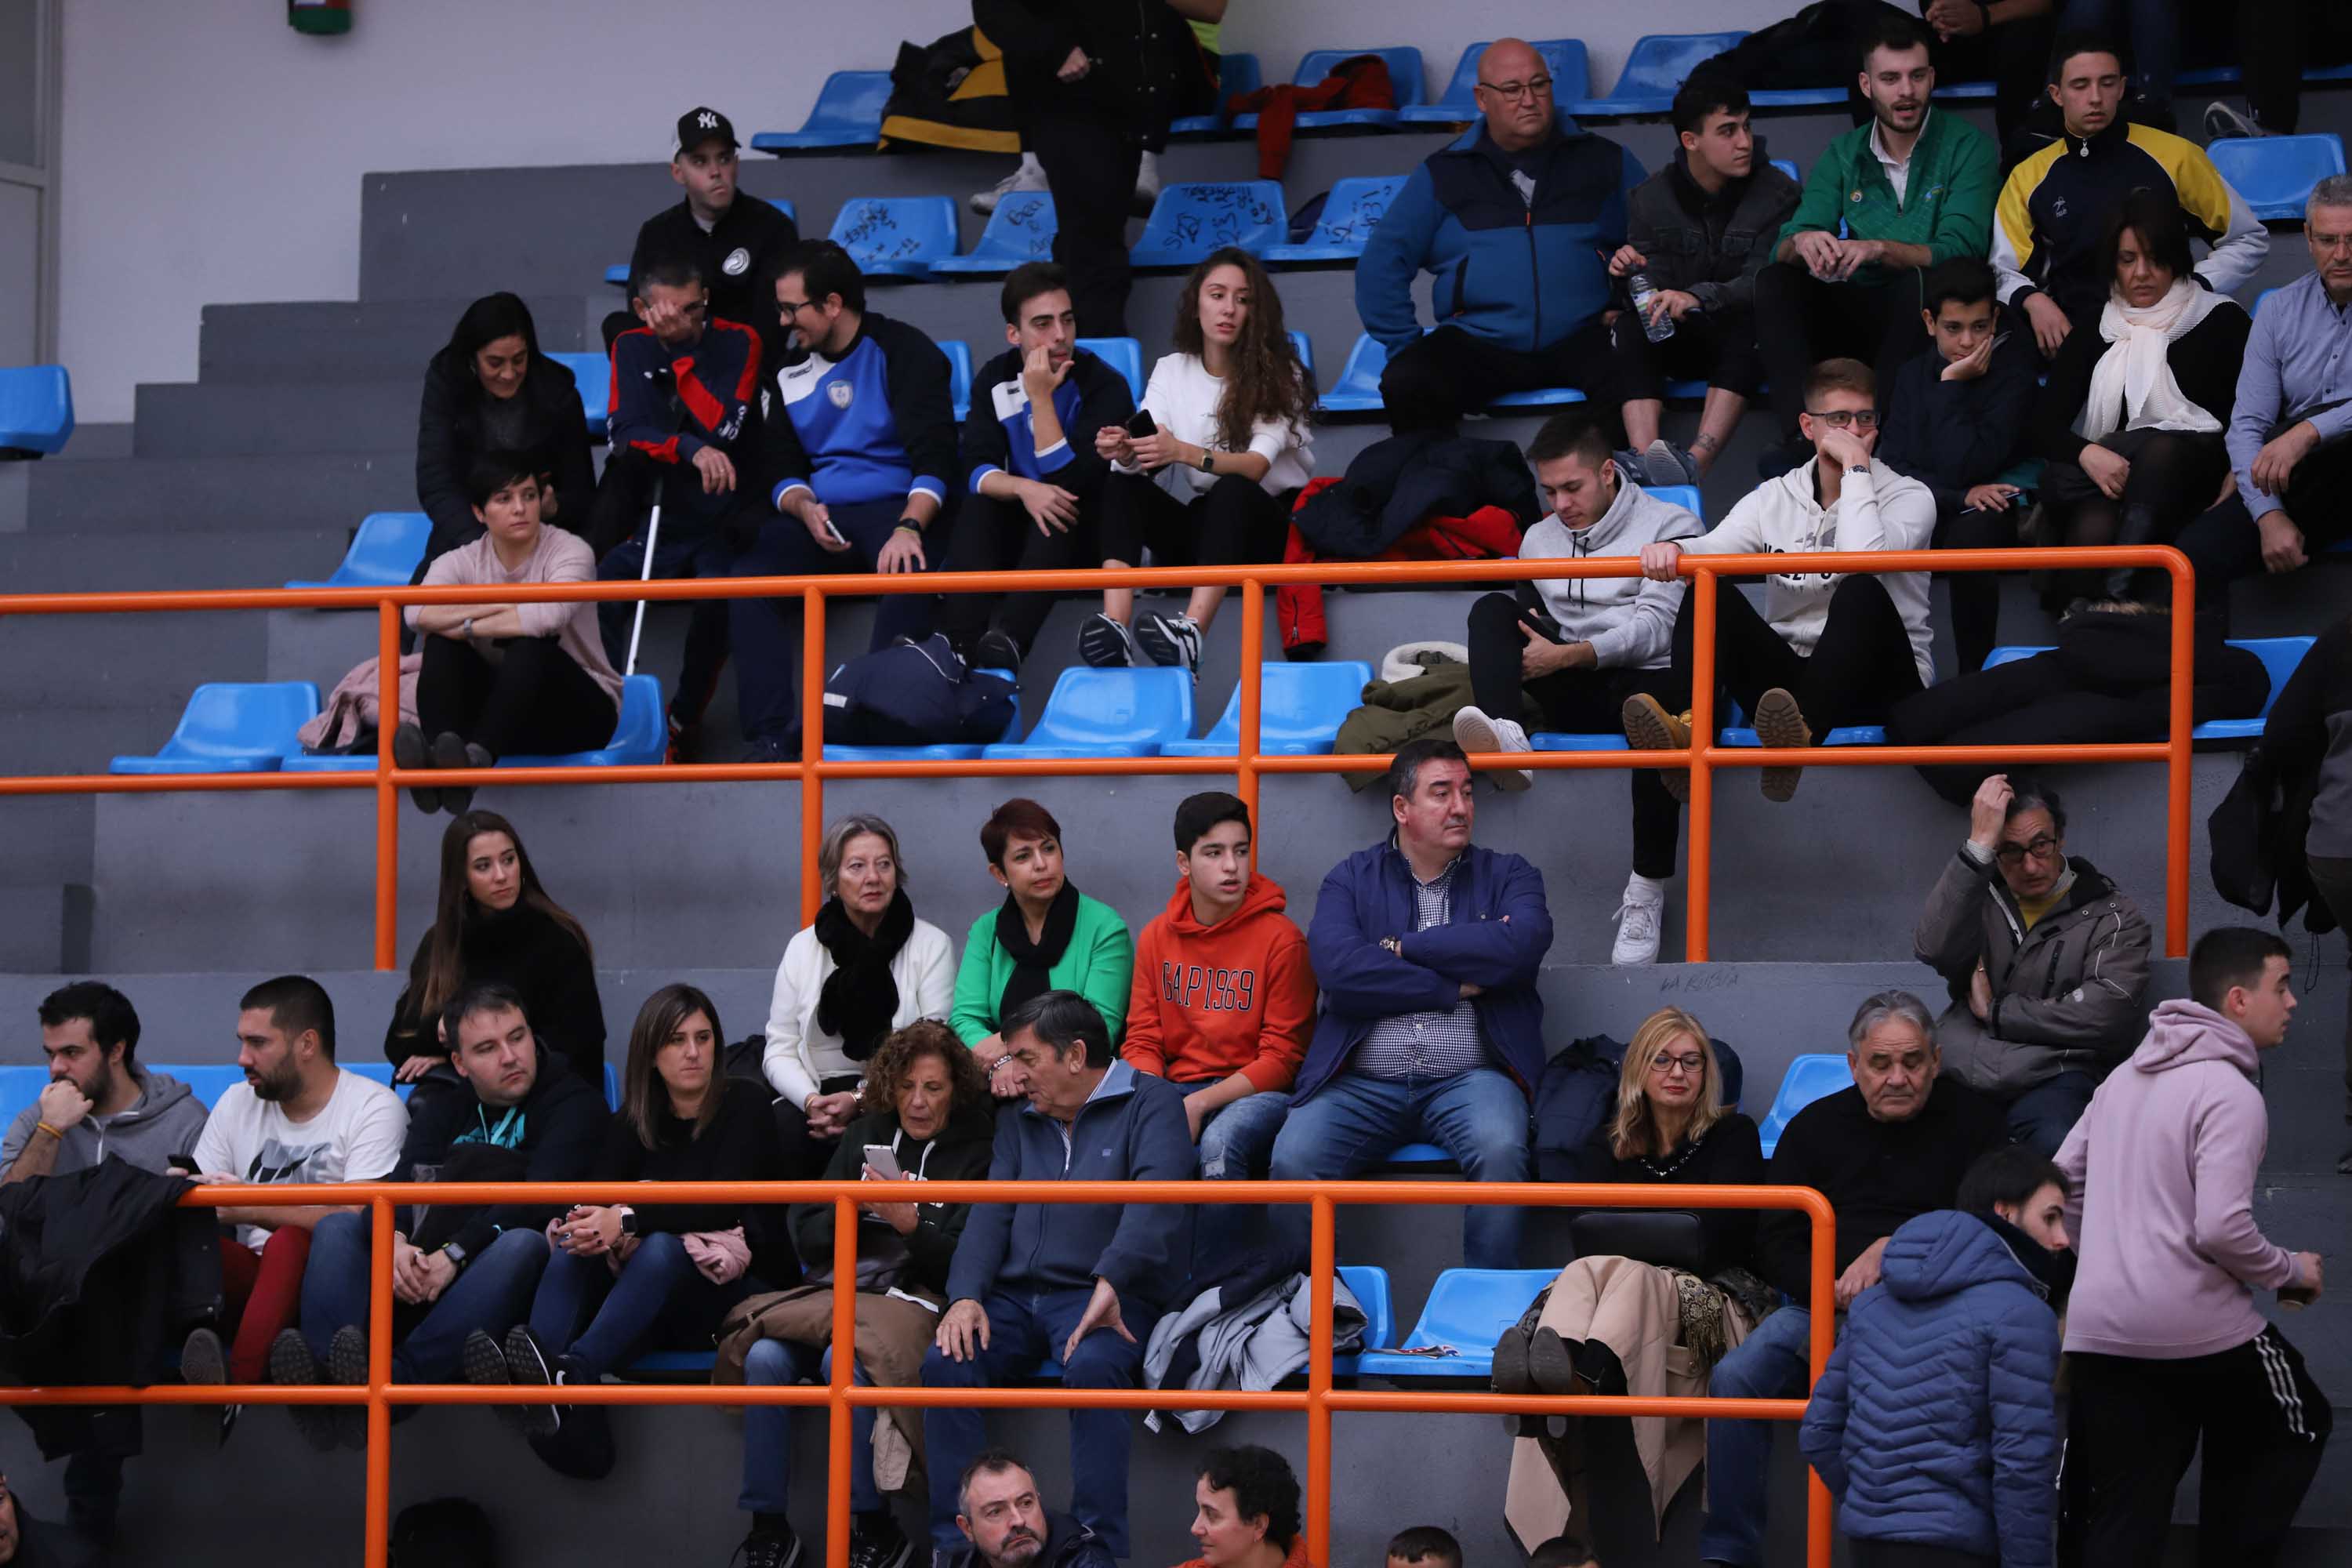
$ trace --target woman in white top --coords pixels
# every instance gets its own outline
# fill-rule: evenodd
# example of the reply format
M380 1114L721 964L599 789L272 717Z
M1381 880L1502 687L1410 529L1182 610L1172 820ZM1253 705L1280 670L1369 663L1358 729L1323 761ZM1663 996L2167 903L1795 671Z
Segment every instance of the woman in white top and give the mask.
M418 724L401 724L394 733L394 761L403 769L488 767L499 755L573 752L603 746L613 737L623 683L603 649L593 604L551 603L412 605L404 612L407 626L421 634L422 667L417 690ZM594 582L597 563L589 545L577 535L541 523L541 485L528 457L489 452L475 461L467 478L473 510L487 531L482 537L437 557L425 576L425 585L500 585ZM417 788L411 792L420 810L463 813L471 804L471 788Z
M1171 340L1177 351L1156 363L1145 393L1142 409L1157 428L1140 438L1117 424L1097 432L1097 452L1115 467L1103 490L1100 538L1105 566L1133 566L1147 545L1159 565L1226 565L1281 559L1292 500L1313 474L1308 415L1316 392L1287 334L1276 287L1255 257L1237 247L1219 249L1192 270L1180 297ZM1131 589L1106 590L1103 609L1080 628L1080 656L1091 667L1119 667L1151 661L1197 671L1202 637L1225 593L1223 587L1194 588L1182 616L1150 615L1137 626Z
M773 1090L786 1178L821 1177L844 1129L856 1114L864 1066L888 1035L920 1019L946 1019L952 1003L955 970L951 942L941 930L915 917L903 885L895 831L878 816L854 814L831 826L820 849L821 881L831 892L811 925L794 934L776 974L762 1066Z

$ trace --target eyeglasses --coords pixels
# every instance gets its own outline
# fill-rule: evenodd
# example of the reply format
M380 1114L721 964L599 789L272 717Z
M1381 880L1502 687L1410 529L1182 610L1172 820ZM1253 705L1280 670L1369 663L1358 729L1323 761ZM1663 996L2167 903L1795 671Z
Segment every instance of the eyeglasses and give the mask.
M1679 1055L1662 1051L1653 1058L1649 1065L1652 1071L1663 1076L1672 1076L1678 1072L1690 1077L1701 1077L1705 1068L1705 1058L1697 1053Z
M2011 866L2019 864L2029 856L2040 859L2049 858L2058 847L2059 839L2045 832L2021 844L2003 843L1997 849L1997 858L2001 864Z
M1805 411L1815 420L1838 429L1855 428L1866 430L1875 428L1880 421L1876 410L1839 410L1822 412Z
M788 318L797 315L800 311L810 307L812 301L803 300L801 301L779 301L779 310L783 317Z
M1549 77L1541 77L1525 81L1501 83L1477 82L1477 87L1498 95L1507 100L1532 100L1551 97L1554 88L1554 79Z

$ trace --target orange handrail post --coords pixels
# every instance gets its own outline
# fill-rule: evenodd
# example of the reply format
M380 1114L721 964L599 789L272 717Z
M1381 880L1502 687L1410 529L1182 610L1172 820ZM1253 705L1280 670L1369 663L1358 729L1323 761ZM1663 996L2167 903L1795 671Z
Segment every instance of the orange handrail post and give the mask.
M818 587L813 584L803 590L803 678L799 810L803 858L800 919L811 922L831 890L821 888L820 853L824 833L824 795L823 761L825 629L825 598Z
M1311 1564L1332 1563L1329 1498L1332 1437L1329 1399L1332 1391L1333 1298L1336 1266L1335 1207L1327 1195L1317 1195L1310 1203L1310 1337L1307 1393L1307 1558Z
M1247 809L1251 831L1250 867L1255 869L1262 825L1259 808L1259 774L1256 763L1261 740L1264 643L1264 584L1258 578L1249 577L1242 584L1238 730L1235 763L1236 795Z
M379 705L375 791L376 816L374 913L374 967L380 971L393 970L397 964L396 922L397 917L398 792L393 752L393 736L401 721L399 665L402 613L398 605L387 599L379 604L377 695Z
M2175 611L2171 626L2168 784L2166 918L2166 947L2172 956L2185 955L2189 942L2189 884L2193 703L2194 616ZM2186 557L2176 550L2168 550L2165 564L2172 579L2173 604L2178 606L2195 603L2194 572Z
M371 1223L370 1313L366 1417L365 1568L386 1568L390 1522L390 1409L388 1395L392 1383L394 1198L380 1192L368 1200Z
M847 1397L854 1383L855 1353L857 1205L845 1194L835 1199L833 1326L828 1414L829 1432L827 1568L848 1568L850 1523L852 1515L850 1453L854 1438L854 1407Z
M1718 577L1686 551L1681 560L1698 566L1691 582L1693 632L1688 821L1687 872L1685 917L1686 963L1708 962L1712 886L1712 765L1708 760L1715 734L1717 629Z

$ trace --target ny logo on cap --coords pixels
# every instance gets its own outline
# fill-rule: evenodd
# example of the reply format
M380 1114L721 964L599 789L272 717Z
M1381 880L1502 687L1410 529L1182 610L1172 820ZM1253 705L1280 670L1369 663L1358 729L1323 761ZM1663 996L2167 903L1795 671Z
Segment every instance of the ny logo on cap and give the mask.
M715 129L717 124L717 118L714 112L704 110L696 117L698 128L707 130Z

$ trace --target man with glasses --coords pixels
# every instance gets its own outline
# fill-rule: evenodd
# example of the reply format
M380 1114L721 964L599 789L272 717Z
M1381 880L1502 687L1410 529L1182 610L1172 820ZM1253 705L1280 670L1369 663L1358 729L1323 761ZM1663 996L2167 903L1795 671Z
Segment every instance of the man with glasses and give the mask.
M1953 1003L1936 1026L1947 1071L2004 1105L2010 1139L2053 1158L2105 1074L2127 1055L2140 1037L2151 931L2136 905L2086 859L2065 854L2065 813L2054 789L1997 773L1985 780L1972 801L1969 834L1932 889L1914 936L1916 956L1945 977Z
M1356 302L1367 331L1389 353L1381 388L1394 429L1451 429L1464 412L1508 392L1583 384L1609 355L1608 331L1600 316L1612 287L1602 259L1626 240L1629 192L1644 174L1639 163L1615 143L1579 131L1555 106L1553 79L1540 54L1522 40L1505 38L1484 51L1475 93L1483 119L1410 175L1366 246L1356 271ZM1412 299L1413 279L1423 270L1432 273L1435 330L1423 336Z
M1761 611L1728 580L1716 596L1715 659L1717 723L1727 723L1722 695L1737 700L1765 748L1809 747L1838 727L1883 724L1895 701L1929 685L1934 679L1927 572L1875 574L1786 571L1768 575ZM1640 551L1644 574L1661 583L1677 577L1681 553L1798 555L1809 552L1925 550L1937 517L1934 497L1926 486L1873 458L1878 433L1875 380L1869 366L1847 358L1816 365L1803 382L1800 428L1815 459L1768 481L1736 505L1717 528L1693 540L1653 542ZM1636 749L1681 749L1690 742L1689 715L1671 713L1654 696L1636 693L1623 704L1624 732ZM1680 683L1694 676L1695 594L1685 597L1675 626L1671 667ZM1801 768L1761 768L1762 794L1781 803L1794 795ZM1663 780L1676 799L1688 800L1687 771L1671 768Z

